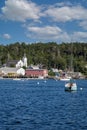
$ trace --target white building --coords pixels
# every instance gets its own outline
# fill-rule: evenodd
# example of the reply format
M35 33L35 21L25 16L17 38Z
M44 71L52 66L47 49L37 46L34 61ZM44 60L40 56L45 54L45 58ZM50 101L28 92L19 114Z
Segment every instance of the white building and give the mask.
M19 75L23 75L24 77L25 73L25 70L22 68L21 68L17 70L17 74Z
M23 61L23 66L27 67L27 58L25 53L22 61Z
M16 67L16 68L20 68L24 66L24 64L22 60L21 60L17 62Z
M20 68L24 66L27 67L27 58L25 54L24 55L23 59L17 62L16 67L16 68Z
M13 75L25 75L25 70L23 68L19 68L18 70L18 68L8 67L2 67L1 69L0 67L0 72L4 75L10 75L8 74Z

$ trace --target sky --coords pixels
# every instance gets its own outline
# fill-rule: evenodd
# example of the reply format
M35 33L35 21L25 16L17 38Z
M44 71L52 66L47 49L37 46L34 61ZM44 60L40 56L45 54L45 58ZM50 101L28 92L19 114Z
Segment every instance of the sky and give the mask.
M59 43L66 42L72 42L70 41L77 42L87 42L87 0L0 0L0 44L5 44L3 45L11 44L17 42L33 43L42 42L55 42Z

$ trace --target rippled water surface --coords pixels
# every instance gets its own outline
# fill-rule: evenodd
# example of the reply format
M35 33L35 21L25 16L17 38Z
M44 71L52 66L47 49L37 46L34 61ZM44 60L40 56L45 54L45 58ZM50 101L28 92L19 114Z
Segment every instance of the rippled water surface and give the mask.
M87 130L87 80L77 80L78 90L75 92L65 92L64 90L64 86L65 82L63 81L49 80L24 80L16 81L9 79L8 80L4 79L5 80L0 80L0 130Z

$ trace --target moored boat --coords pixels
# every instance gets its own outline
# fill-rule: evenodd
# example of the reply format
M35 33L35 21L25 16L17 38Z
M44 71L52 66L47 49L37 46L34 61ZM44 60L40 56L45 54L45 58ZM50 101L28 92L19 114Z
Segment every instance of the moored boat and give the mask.
M13 80L17 80L17 81L22 79L18 78L13 78Z
M77 89L77 85L75 81L74 80L70 80L70 82L66 83L65 86L65 91L76 91Z
M38 76L38 79L44 79L44 76Z
M71 77L64 77L59 79L62 81L70 81Z

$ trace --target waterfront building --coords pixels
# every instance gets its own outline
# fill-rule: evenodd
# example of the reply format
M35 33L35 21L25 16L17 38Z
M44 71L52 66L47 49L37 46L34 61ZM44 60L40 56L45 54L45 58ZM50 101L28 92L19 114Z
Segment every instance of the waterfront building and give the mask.
M23 67L24 64L22 60L19 60L16 65L16 68L20 68Z
M17 71L17 74L20 75L24 76L25 74L25 69L21 68L20 67Z
M26 69L25 71L25 75L28 77L36 77L34 78L38 77L42 77L41 76L45 78L46 77L48 76L48 70L46 69Z
M11 76L9 77L13 76L11 77L16 76L25 75L25 70L22 68L18 68L20 69L13 67L2 67L1 69L0 67L0 71L3 77L4 76Z

